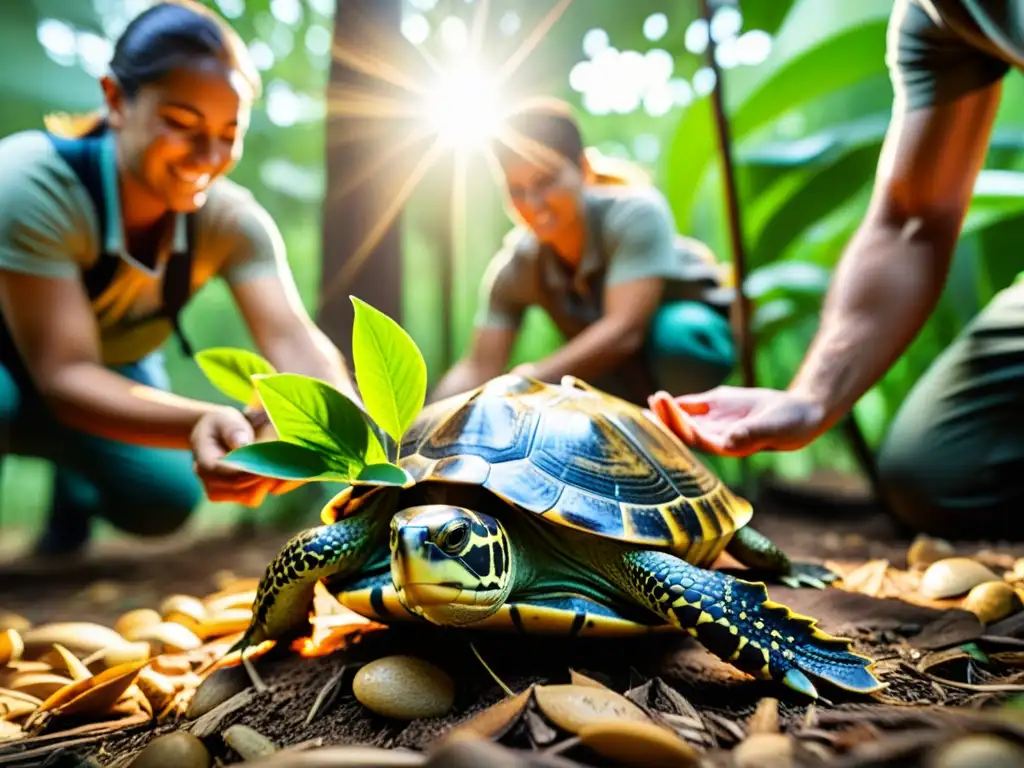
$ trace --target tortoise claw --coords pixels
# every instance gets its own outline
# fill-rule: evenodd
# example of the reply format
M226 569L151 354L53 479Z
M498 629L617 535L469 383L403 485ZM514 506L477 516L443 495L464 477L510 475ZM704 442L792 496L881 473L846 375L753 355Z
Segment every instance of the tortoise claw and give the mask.
M788 574L780 576L780 580L788 586L797 588L802 587L811 587L817 589L826 589L829 584L839 579L839 575L825 567L814 563L804 562L793 562Z
M795 667L788 670L783 678L783 684L795 691L803 694L813 699L818 699L819 696L816 688L807 676Z

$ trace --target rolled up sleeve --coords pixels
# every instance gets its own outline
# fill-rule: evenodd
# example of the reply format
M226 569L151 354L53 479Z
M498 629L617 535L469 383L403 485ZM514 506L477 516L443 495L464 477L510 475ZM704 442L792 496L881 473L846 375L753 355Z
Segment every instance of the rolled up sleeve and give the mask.
M897 106L907 111L950 102L972 91L986 87L1003 78L1009 69L1009 64L970 44L931 10L926 9L918 0L895 0L888 27L886 61L893 87Z

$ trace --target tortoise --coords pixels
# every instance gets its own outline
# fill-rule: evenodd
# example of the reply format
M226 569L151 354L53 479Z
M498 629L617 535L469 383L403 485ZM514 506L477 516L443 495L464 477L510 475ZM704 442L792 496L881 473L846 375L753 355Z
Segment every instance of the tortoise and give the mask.
M777 681L815 699L818 693L808 674L850 691L869 693L885 686L872 674L873 661L850 650L850 641L825 634L812 620L768 599L765 582L744 580L709 568L724 550L747 566L787 582L823 587L837 575L818 565L794 562L748 524L753 508L705 468L676 436L646 411L567 375L558 386L507 373L471 391L425 406L401 442L399 463L414 480L405 487L360 485L345 488L322 509L323 525L296 534L269 565L257 589L252 622L232 651L271 639L294 637L305 628L315 583L321 579L343 605L380 624L418 620L441 626L555 634L611 636L685 630L715 655L753 676Z

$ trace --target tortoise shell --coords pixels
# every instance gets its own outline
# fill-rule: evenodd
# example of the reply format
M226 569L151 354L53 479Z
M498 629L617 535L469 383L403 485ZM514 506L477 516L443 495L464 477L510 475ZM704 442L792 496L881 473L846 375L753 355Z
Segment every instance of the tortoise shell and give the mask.
M496 378L472 392L434 403L423 410L402 441L400 464L417 483L438 482L482 486L502 499L554 523L612 539L667 550L697 565L713 561L738 529L746 525L752 516L751 504L737 496L701 464L676 436L642 409L566 375L558 386L510 374ZM323 510L325 523L354 512L360 505L347 504L350 494L345 491Z

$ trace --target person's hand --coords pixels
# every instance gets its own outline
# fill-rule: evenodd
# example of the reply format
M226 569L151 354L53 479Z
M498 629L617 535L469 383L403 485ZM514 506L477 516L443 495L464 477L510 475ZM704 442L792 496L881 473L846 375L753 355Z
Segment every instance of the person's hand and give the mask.
M823 432L824 410L821 405L797 393L772 389L720 386L703 393L674 397L662 390L649 397L648 403L655 416L688 445L703 452L732 457L744 457L763 450L796 450L808 444Z
M235 502L251 507L259 506L269 494L281 494L300 486L303 481L287 481L256 475L228 466L222 460L231 450L255 442L274 438L276 434L264 412L256 411L245 414L235 408L225 407L207 413L196 423L190 438L194 461L194 470L203 484L207 497L213 502Z
M538 370L536 364L531 362L526 362L513 367L510 371L511 374L534 379L538 379Z

